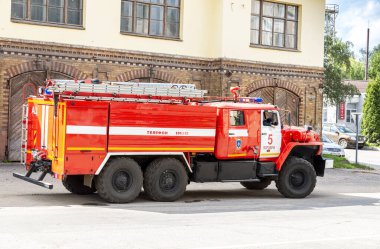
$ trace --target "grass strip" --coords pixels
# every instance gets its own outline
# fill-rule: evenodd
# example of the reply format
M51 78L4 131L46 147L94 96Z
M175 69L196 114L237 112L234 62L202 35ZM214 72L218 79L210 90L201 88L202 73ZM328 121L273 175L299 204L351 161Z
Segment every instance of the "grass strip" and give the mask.
M326 159L333 159L334 161L334 168L353 169L373 170L375 170L371 167L359 164L353 164L348 161L345 157L341 157L330 155L324 155L322 156Z

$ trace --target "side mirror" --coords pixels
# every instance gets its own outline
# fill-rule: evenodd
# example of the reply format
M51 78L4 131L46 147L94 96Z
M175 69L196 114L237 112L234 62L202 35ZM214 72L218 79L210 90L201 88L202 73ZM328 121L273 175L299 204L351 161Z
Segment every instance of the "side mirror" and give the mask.
M338 135L340 134L339 131L334 132Z

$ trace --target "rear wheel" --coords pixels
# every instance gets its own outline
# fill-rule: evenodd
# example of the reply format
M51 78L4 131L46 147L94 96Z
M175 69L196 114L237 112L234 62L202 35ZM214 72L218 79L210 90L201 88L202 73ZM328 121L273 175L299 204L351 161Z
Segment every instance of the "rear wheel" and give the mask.
M271 183L271 179L265 178L258 182L241 182L240 181L241 185L250 190L262 190L268 187Z
M68 175L63 178L62 183L63 185L69 192L80 195L87 195L96 192L95 186L89 187L85 185L84 184L84 176L82 175Z
M109 202L116 203L127 203L135 200L141 191L143 180L143 175L140 167L137 162L130 158L118 158L111 161L102 171L97 178L96 183L96 187L98 191L99 196Z
M183 164L178 160L174 158L159 158L150 163L147 168L144 174L144 190L150 199L157 201L169 202L178 200L185 192L188 181L188 176Z
M314 190L316 183L316 173L314 168L311 163L304 159L295 157L291 157L286 161L281 170L279 174L278 180L276 182L276 186L279 192L284 196L288 198L303 198L307 196Z

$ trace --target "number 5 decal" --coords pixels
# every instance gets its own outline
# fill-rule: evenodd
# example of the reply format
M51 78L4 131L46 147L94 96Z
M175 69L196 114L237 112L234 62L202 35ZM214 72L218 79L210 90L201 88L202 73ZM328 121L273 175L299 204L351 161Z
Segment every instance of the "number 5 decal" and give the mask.
M268 137L268 144L271 145L272 145L273 141L273 134L269 134Z

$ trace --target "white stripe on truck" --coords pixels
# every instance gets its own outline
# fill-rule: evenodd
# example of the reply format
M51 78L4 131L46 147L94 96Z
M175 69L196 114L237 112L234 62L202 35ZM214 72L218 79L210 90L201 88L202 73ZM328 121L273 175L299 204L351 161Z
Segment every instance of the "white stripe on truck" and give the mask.
M230 129L229 132L229 137L248 137L248 133L247 129Z
M66 134L71 134L90 135L106 135L107 133L107 127L101 126L81 126L71 125L67 125Z
M198 129L176 128L170 128L148 127L117 127L111 126L109 129L109 135L127 135L150 136L163 136L196 137L214 137L216 130L214 129ZM66 133L69 134L97 135L107 135L107 127L103 126L87 126L67 125Z
M201 129L179 128L170 128L148 127L110 127L109 134L112 135L127 135L150 136L183 136L188 137L186 136L203 137L215 137L215 129Z

